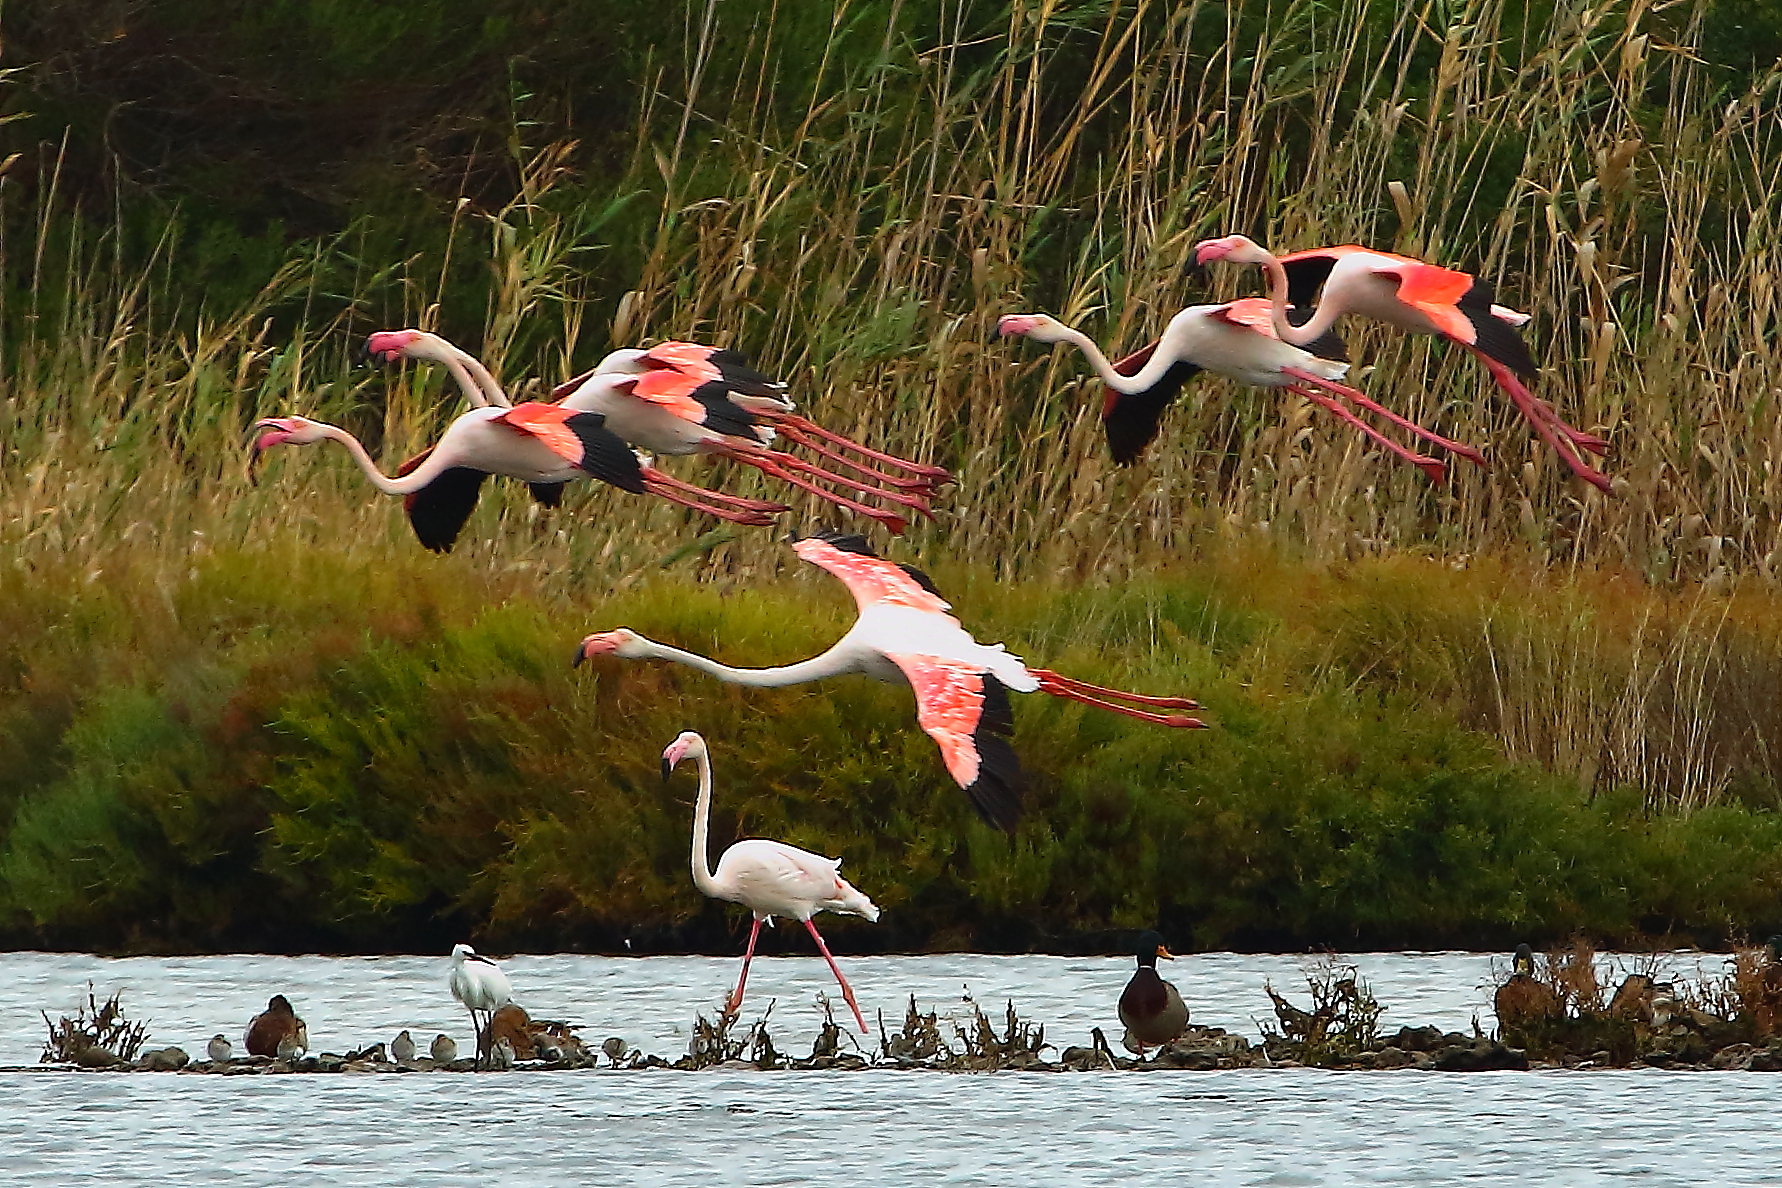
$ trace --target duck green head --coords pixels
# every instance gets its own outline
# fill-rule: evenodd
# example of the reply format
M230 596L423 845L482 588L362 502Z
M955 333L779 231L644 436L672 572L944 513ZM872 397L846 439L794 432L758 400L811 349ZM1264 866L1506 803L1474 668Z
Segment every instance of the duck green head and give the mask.
M1514 954L1512 966L1513 974L1533 976L1534 971L1534 961L1531 947L1524 942L1518 946Z
M1158 958L1174 959L1174 955L1168 951L1165 941L1162 935L1154 930L1148 930L1139 935L1136 942L1136 955L1138 967L1155 967Z

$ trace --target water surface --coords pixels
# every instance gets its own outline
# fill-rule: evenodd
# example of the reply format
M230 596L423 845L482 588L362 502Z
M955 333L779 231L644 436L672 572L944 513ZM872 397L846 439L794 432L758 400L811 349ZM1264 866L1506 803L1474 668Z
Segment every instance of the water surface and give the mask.
M1774 1101L1782 1082L1770 1074L1629 1072L1452 1073L1273 1071L956 1075L904 1072L571 1072L468 1075L235 1077L0 1073L0 1183L351 1184L875 1185L1330 1184L1778 1184ZM234 1039L271 993L285 992L307 1020L315 1049L339 1051L410 1029L422 1046L439 1030L469 1046L469 1022L445 991L445 958L101 958L24 953L0 956L0 1064L33 1063L44 1031L37 1009L70 1010L90 977L102 993L121 988L130 1014L151 1020L151 1045L179 1044L196 1053L217 1030ZM1059 1045L1085 1042L1091 1025L1119 1034L1113 1006L1131 959L951 955L842 959L866 1012L900 1020L907 995L957 1018L966 992L997 1014L1008 997ZM517 956L503 960L521 1002L536 1015L577 1020L594 1041L613 1033L671 1059L684 1051L692 1013L720 1003L737 971L734 959ZM1384 1026L1428 1022L1469 1032L1475 1015L1488 1030L1492 957L1457 952L1353 957L1386 1009ZM1303 1000L1304 958L1203 953L1167 966L1199 1020L1254 1036L1267 1007L1262 981ZM745 1020L774 1000L771 1029L782 1052L807 1053L833 980L817 958L757 959Z

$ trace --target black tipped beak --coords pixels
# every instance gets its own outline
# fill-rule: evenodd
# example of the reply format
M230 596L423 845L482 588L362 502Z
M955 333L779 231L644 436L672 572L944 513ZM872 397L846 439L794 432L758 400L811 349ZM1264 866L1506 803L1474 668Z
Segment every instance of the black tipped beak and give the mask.
M571 665L572 669L579 667L587 658L585 643L578 645L573 656Z
M661 761L661 774L663 782L667 782L671 777L673 769L673 764L664 756Z

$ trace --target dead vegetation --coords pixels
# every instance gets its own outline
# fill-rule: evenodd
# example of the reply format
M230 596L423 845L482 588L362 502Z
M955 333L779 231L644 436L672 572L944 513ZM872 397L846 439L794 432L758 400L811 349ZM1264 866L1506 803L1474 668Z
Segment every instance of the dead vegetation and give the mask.
M78 1006L74 1017L63 1016L53 1023L46 1012L41 1012L49 1034L39 1060L43 1063L73 1063L88 1067L111 1067L130 1063L136 1058L148 1034L146 1022L132 1022L126 1018L121 1006L121 990L100 1004L92 984L88 983L86 1004Z

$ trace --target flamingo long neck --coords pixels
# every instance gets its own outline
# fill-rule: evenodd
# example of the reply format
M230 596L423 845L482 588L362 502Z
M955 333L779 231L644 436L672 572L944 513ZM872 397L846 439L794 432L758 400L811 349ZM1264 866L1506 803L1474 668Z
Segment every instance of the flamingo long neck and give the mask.
M358 439L345 430L334 426L327 426L324 436L345 446L370 481L383 493L393 495L407 495L426 487L441 473L454 464L449 457L442 457L437 449L419 466L408 474L395 479L383 474Z
M1277 257L1265 249L1258 248L1263 258L1259 261L1268 276L1270 292L1272 326L1278 339L1295 346L1307 346L1328 332L1343 312L1338 303L1323 298L1318 302L1309 321L1299 326L1294 326L1287 316L1289 291L1290 287L1286 269Z
M1093 341L1075 328L1060 326L1056 340L1072 344L1087 358L1092 367L1109 387L1125 395L1137 395L1148 391L1159 383L1172 366L1180 360L1162 350L1156 351L1141 369L1132 376L1121 375Z
M694 818L690 864L693 881L697 889L710 898L728 898L722 893L708 864L708 840L710 803L712 791L712 769L708 753L702 748L696 756L700 780Z
M838 645L815 657L789 665L765 668L735 668L707 657L653 641L639 639L647 658L668 660L696 669L725 682L754 687L784 687L860 670L852 651Z
M486 403L507 409L513 407L512 402L490 371L478 359L461 349L454 346L452 350L457 362L474 377L476 385L486 397ZM471 396L472 401L476 402L476 396ZM461 386L466 382L460 378Z

